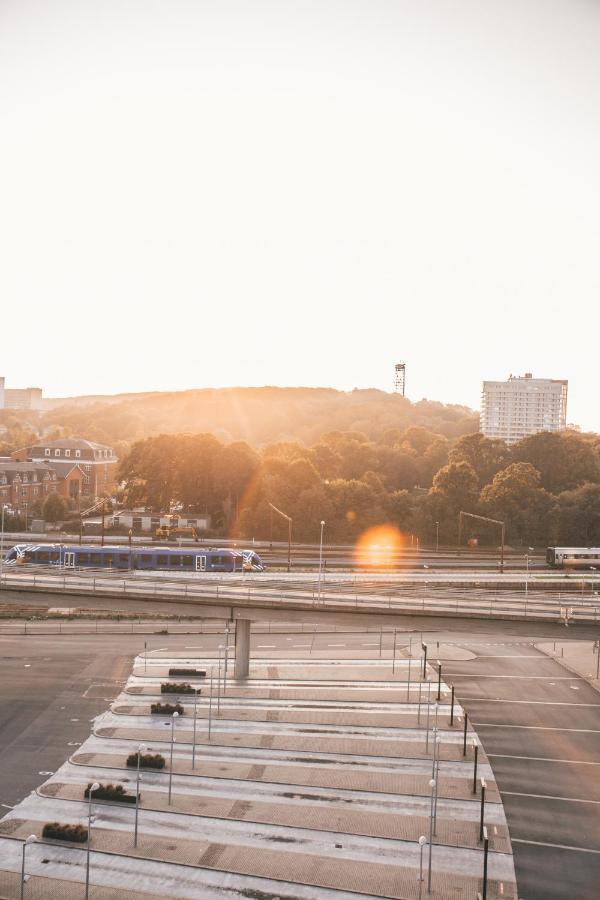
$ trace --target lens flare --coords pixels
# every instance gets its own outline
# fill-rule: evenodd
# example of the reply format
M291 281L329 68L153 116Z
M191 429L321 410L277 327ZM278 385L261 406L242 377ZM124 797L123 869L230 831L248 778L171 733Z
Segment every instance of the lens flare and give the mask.
M368 528L358 539L354 550L355 563L358 567L371 568L391 568L397 564L399 553L405 545L405 538L397 527L391 524L385 524Z

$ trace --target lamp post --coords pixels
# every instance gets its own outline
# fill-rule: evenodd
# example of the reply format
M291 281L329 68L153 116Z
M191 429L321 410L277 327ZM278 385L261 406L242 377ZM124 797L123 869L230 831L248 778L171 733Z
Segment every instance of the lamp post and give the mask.
M139 788L140 784L140 771L141 757L142 753L146 751L146 745L142 744L138 745L137 765L136 788L135 824L134 825L134 847L137 848L138 838L138 825L139 803L140 792Z
M436 531L436 553L440 552L439 551L439 521L435 521Z
M6 507L4 503L2 503L1 508L1 519L0 542L0 590L2 587L2 574L3 570L4 550L4 523L5 509Z
M26 877L25 874L25 859L26 847L37 840L36 835L31 834L23 841L22 850L21 882L20 885L20 900L23 900L24 896L24 886Z
M174 734L175 720L179 715L178 711L174 711L171 718L171 737L170 754L169 775L168 798L168 804L171 805L172 787L173 758L173 751L175 739Z
M323 532L325 524L326 524L324 520L321 520L320 525L320 540L319 559L318 582L318 601L320 605L321 599L321 591L322 569L323 547Z
M196 735L197 717L197 698L198 690L196 687L194 690L194 702L193 715L194 719L193 724L193 737L192 760L192 769L196 768L195 767Z
M212 719L213 690L213 669L211 666L210 677L210 687L209 704L208 727L208 738L209 742L211 741Z
M431 894L432 876L432 857L433 835L433 819L434 795L436 784L436 780L432 779L428 782L431 790L430 807L429 836L429 848L428 871L428 893Z
M279 515L286 519L288 523L288 564L287 566L288 572L291 572L291 550L292 528L292 518L269 502L268 504L271 509Z
M94 782L89 789L88 798L88 826L87 843L86 866L85 896L85 900L89 900L89 884L90 862L91 827L92 821L91 810L93 793L98 790L100 786L98 782Z
M217 685L217 715L220 715L220 707L221 685L221 656L223 649L223 645L219 645L218 650L218 662Z
M28 503L24 501L24 505L25 515L24 514L25 525L24 529L26 533L27 532L27 528L28 508Z
M420 853L419 874L418 878L419 884L419 900L421 900L422 896L422 888L424 879L423 876L423 852L425 844L427 843L427 839L425 835L420 835L418 843L419 843Z

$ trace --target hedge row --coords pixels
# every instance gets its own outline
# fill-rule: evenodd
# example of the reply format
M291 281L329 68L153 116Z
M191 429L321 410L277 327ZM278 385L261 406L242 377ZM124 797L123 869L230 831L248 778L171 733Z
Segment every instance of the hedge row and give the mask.
M80 843L84 843L87 841L88 833L87 829L81 825L73 825L55 822L44 824L42 835L43 838L62 840Z
M183 682L181 683L161 683L161 693L190 694L194 694L196 690L188 683ZM199 689L197 692L201 693Z
M175 711L180 715L184 715L184 709L182 705L178 703L174 704L157 702L151 704L151 714L172 715Z
M92 794L93 799L115 801L129 803L136 803L135 795L128 794L120 783L115 785L111 783L106 785L101 784ZM84 792L84 798L89 798L92 783L89 783Z
M140 757L140 768L148 768L163 769L165 766L165 758L160 754L142 754ZM138 756L140 755L138 752L130 754L127 759L127 767L137 768L138 762Z
M198 670L190 668L169 668L169 676L176 676L189 675L193 676L206 677L206 670Z

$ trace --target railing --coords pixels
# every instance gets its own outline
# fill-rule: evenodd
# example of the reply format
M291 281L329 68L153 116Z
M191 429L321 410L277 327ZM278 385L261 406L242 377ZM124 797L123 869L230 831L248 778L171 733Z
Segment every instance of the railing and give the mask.
M0 585L3 589L54 592L65 595L90 595L100 597L122 597L179 602L295 609L413 613L499 619L520 619L569 623L597 623L600 619L600 601L591 578L568 582L564 575L560 584L551 576L544 576L544 581L550 580L552 589L544 588L544 582L527 582L527 588L499 590L478 578L479 584L437 584L429 578L427 582L399 581L353 576L343 579L336 577L322 586L320 600L315 579L263 580L263 576L203 577L194 580L141 576L131 573L125 576L112 572L43 571L35 573L21 569L3 573Z

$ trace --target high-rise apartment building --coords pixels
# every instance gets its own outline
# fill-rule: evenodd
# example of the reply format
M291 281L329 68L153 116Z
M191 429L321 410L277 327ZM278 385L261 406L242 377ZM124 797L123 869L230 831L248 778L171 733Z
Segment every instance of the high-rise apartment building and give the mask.
M482 392L480 430L486 437L502 439L509 444L515 443L527 436L543 431L560 431L566 427L566 415L568 380L534 378L530 372L522 376L510 375L508 381L484 381Z

